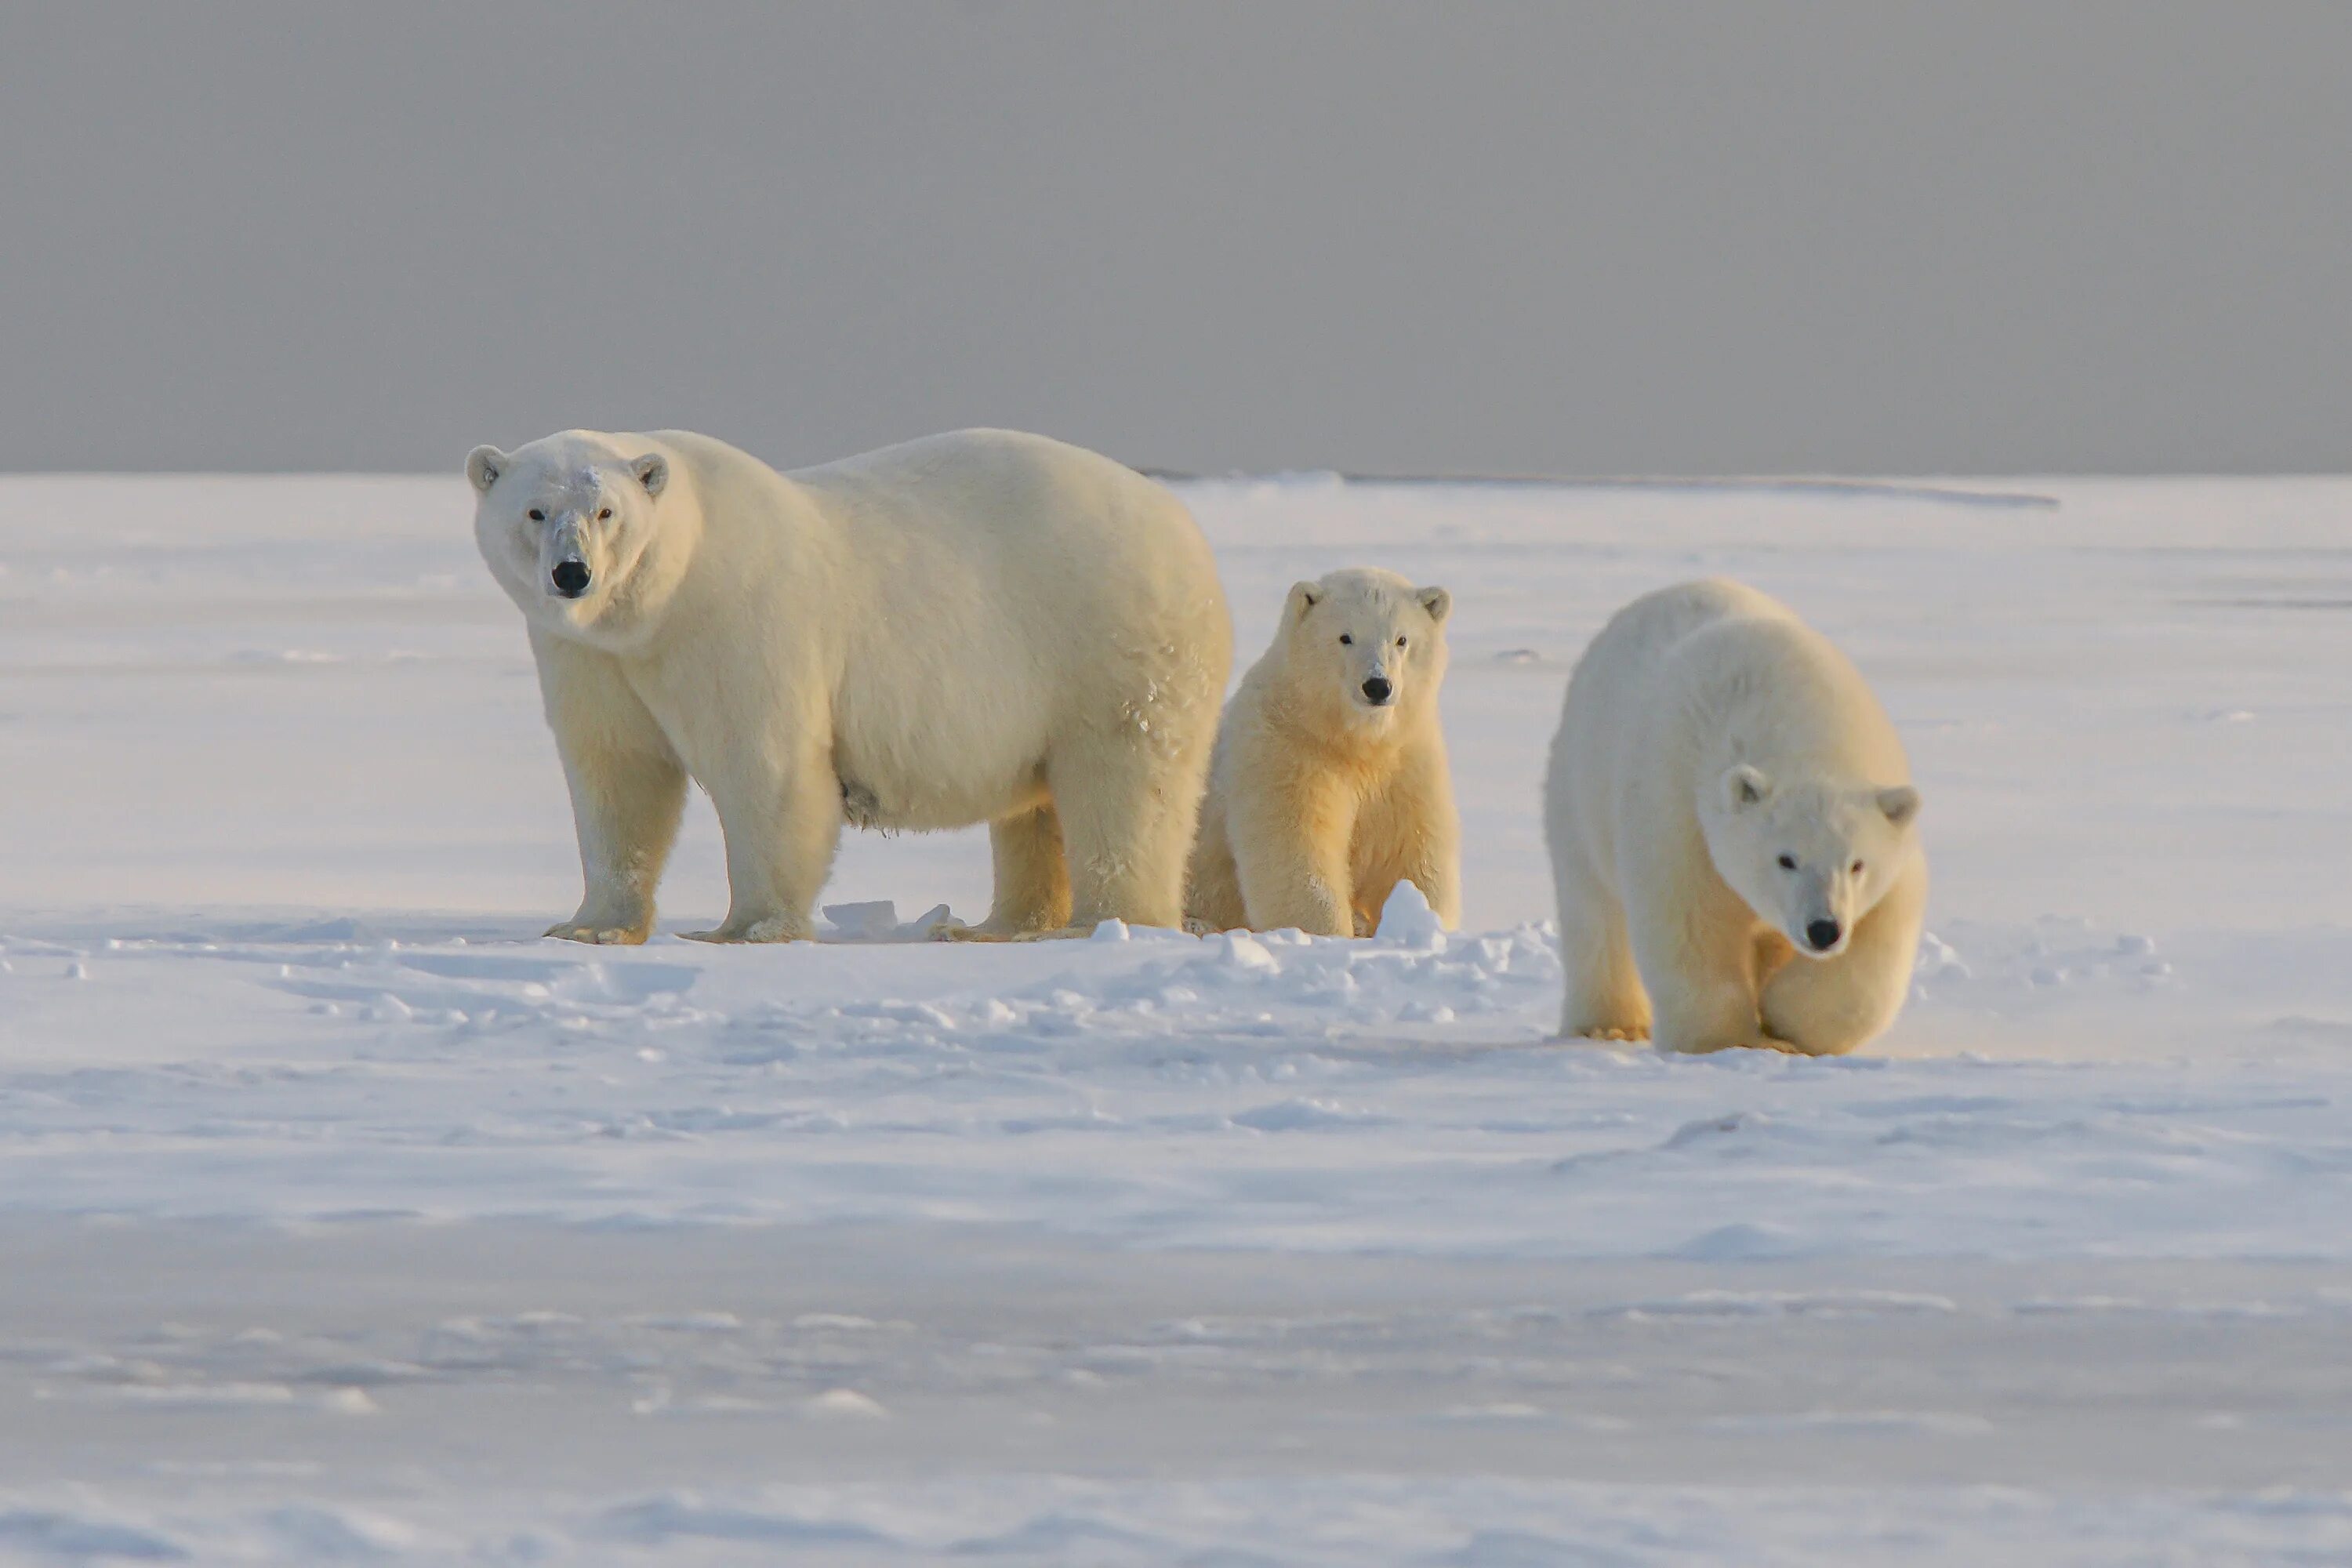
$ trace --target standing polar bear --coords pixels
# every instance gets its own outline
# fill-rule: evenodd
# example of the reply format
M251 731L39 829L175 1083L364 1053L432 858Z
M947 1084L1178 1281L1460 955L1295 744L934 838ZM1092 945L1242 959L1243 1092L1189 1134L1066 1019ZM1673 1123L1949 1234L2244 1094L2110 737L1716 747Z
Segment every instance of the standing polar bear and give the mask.
M1187 916L1207 928L1297 929L1324 935L1370 934L1394 885L1410 879L1449 930L1459 921L1459 828L1436 700L1448 658L1443 628L1452 603L1443 587L1418 587L1391 572L1354 568L1292 587L1272 647L1244 678L1221 727L1188 882Z
M479 547L493 574L523 612L573 807L586 888L579 912L547 934L593 942L642 942L690 777L710 795L724 833L731 908L705 941L761 942L806 938L843 824L912 830L991 825L994 907L977 936L1013 937L1118 919L1167 927L1179 923L1183 872L1230 660L1231 626L1209 546L1179 500L1108 458L1034 436L981 430L938 436L787 475L703 435L569 432L506 453L486 446L469 455Z
M1719 578L1662 590L1637 599L1608 622L1575 668L1551 752L1545 792L1547 837L1556 876L1566 992L1561 1034L1621 1039L1653 1035L1659 1049L1695 1052L1747 1045L1822 1056L1849 1052L1890 1025L1907 992L1927 895L1927 868L1915 828L1920 800L1893 725L1857 671L1833 646L1767 595Z

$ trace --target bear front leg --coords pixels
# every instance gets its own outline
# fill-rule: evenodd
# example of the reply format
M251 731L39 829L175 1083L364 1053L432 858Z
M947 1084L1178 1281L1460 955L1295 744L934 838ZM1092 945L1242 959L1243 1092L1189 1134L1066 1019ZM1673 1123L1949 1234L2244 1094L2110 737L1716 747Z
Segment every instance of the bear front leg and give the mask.
M728 866L731 906L724 923L710 931L685 933L690 940L726 943L814 940L813 906L829 875L842 825L840 787L830 767L814 756L783 774L730 781L709 792L720 820Z
M1653 1010L1651 1036L1657 1051L1699 1055L1738 1047L1789 1051L1790 1045L1767 1032L1759 1010L1754 968L1753 914L1725 889L1718 899L1701 894L1677 902L1666 891L1676 879L1642 866L1633 875L1645 879L1655 876L1660 887L1638 880L1626 893L1629 936L1636 970Z
M546 711L566 776L583 875L583 899L572 918L547 928L544 936L592 943L633 944L645 942L654 927L656 890L678 828L687 790L687 773L652 716L625 683L611 656L551 638L533 638Z
M1352 936L1355 932L1349 853L1358 805L1349 794L1321 778L1295 776L1278 780L1240 780L1227 806L1226 826L1249 928L1259 931L1292 928L1315 935Z
M1916 861L1856 926L1845 949L1832 957L1816 960L1795 955L1772 973L1762 987L1761 1016L1768 1031L1804 1055L1844 1055L1874 1037L1892 1024L1907 995L1924 915L1927 880L1924 865Z
M1649 1037L1652 1027L1651 1005L1634 963L1624 909L1616 893L1591 870L1581 851L1572 845L1553 845L1560 960L1564 980L1560 1037L1633 1042Z
M1460 824L1443 745L1422 743L1408 748L1384 788L1362 808L1353 829L1355 896L1364 927L1375 929L1385 901L1399 881L1412 880L1447 931L1460 928Z

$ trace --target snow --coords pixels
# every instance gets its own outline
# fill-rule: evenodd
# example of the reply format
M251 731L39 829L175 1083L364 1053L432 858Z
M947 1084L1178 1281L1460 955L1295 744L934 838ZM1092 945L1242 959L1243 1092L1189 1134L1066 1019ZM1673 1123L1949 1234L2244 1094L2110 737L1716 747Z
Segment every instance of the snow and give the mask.
M928 930L988 903L982 837L850 836L813 946L719 950L678 940L724 909L716 826L698 802L649 945L615 951L531 940L577 900L570 820L518 623L473 556L458 479L59 478L0 479L0 1561L1447 1563L2323 1562L2352 1555L2352 819L2340 762L2352 708L2352 483L2334 480L1587 485L1361 483L1313 476L1189 481L1253 658L1290 582L1349 563L1381 563L1454 591L1446 721L1465 819L1465 931L1449 935L1401 888L1369 941L1105 928L1084 943L930 944ZM1794 603L1870 673L1914 751L1937 884L1915 996L1893 1034L1856 1059L1698 1058L1546 1043L1559 1000L1536 785L1568 667L1609 611L1643 590L1709 571L1734 574Z

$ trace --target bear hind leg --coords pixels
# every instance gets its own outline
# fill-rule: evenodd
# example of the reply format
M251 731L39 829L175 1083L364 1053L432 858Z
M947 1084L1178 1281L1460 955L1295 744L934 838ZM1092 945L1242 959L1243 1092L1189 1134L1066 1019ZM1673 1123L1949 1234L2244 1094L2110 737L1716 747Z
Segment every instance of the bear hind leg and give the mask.
M991 823L990 833L993 875L992 907L988 920L969 935L1016 936L1059 930L1070 924L1072 896L1059 820L1054 805L1048 804Z
M1205 758L1184 765L1122 736L1107 742L1076 745L1052 758L1047 771L1060 820L1071 895L1070 922L1074 930L1090 930L1103 920L1116 918L1132 925L1179 929L1182 922L1185 877L1193 837Z

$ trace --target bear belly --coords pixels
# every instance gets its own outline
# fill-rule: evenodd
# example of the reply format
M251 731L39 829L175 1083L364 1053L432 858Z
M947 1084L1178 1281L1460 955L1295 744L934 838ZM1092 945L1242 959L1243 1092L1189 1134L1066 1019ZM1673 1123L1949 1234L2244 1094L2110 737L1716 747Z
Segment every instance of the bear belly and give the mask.
M856 828L886 832L949 830L992 822L1045 805L1051 798L1039 772L1033 770L1014 779L955 781L948 787L912 789L875 784L868 777L843 773L839 781L844 823Z

